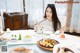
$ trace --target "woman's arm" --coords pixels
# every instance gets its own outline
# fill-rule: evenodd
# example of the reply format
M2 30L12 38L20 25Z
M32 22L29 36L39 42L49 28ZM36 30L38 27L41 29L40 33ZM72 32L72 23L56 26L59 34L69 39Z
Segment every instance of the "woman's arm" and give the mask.
M61 33L65 31L66 29L66 25L62 26L61 27L61 23L58 23L57 27L57 31L54 33Z
M41 23L44 23L45 19L43 20L38 23L34 25L34 29L35 31L40 30L43 28L43 24Z
M39 28L39 25L41 24L38 23L34 25L34 29L36 32Z
M64 27L61 27L60 31L62 32L66 31L66 25L62 26Z

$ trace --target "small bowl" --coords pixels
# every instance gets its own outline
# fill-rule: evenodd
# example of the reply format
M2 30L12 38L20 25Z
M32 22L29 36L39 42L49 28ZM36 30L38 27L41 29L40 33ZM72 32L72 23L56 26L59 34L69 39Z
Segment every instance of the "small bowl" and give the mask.
M25 41L31 41L32 40L32 36L28 35L27 35L22 39Z
M14 41L19 41L15 38L12 38L11 41L16 42Z

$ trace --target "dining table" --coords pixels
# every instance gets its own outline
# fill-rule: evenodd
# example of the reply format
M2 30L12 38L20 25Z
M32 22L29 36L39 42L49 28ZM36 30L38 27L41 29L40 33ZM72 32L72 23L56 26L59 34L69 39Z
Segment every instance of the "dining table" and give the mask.
M0 53L11 53L12 50L16 47L24 47L32 49L33 53L53 53L53 51L43 50L45 49L40 48L37 44L37 43L39 40L48 38L57 40L59 43L60 44L65 45L69 45L67 46L73 47L77 49L77 51L80 51L80 37L74 36L75 35L65 34L64 32L65 38L60 38L60 34L53 34L55 33L48 34L42 33L38 33L33 30L29 29L31 30L12 30L7 32L6 30L2 35L3 36L0 36L1 37L7 38L7 40L5 44L3 43L4 44L0 44ZM25 36L28 35L32 37L29 39L25 39ZM12 38L16 38L16 40L11 40ZM20 34L21 36L22 37L19 36ZM18 39L21 38L20 40ZM5 48L6 48L6 49L5 50Z

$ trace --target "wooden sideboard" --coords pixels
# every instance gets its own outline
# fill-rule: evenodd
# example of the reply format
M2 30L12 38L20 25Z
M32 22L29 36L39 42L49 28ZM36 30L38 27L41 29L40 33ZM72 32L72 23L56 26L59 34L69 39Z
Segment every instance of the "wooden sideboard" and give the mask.
M13 12L15 13L5 13L3 14L4 18L5 31L7 28L10 28L10 30L14 30L27 29L28 27L28 14L26 14L18 12Z

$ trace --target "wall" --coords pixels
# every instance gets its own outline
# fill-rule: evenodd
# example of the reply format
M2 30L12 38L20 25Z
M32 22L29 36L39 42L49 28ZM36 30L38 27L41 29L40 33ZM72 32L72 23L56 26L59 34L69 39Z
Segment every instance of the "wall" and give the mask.
M26 9L26 13L28 13L28 23L30 27L34 27L35 24L43 20L44 12L47 5L47 4L51 4L49 3L54 4L56 5L56 7L58 16L61 22L62 26L65 24L66 20L66 10L67 6L64 4L65 5L61 4L55 4L55 0L25 0ZM5 6L1 8L6 11L7 9L7 12L23 12L23 4L22 0L0 0L0 1L5 3L6 4L2 6ZM63 0L58 0L61 1ZM64 21L62 21L63 19ZM2 4L3 4L3 3L2 2ZM64 20L64 19L65 19L65 20Z
M9 12L7 13L12 12L23 12L23 4L22 0L0 0L0 14L1 12L0 22L0 24L2 20L2 28L4 28L4 23L3 12Z
M28 13L28 23L31 28L33 28L35 24L41 21L42 19L43 21L43 0L25 0L26 2L25 1L26 9L26 13Z
M73 32L75 32L80 33L80 3L75 3L77 4L73 4L72 14L73 12L72 16L71 27ZM80 0L73 0L76 1L80 2Z
M22 0L6 0L6 4L7 12L23 12L23 4Z

